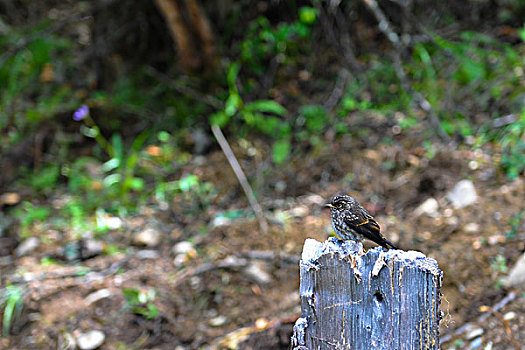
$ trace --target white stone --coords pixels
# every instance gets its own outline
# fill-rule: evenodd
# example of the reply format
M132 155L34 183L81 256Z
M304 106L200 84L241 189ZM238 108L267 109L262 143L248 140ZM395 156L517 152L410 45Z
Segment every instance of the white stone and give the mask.
M77 342L79 349L84 350L92 350L96 349L102 345L105 340L105 334L98 330L92 330L85 333L80 334L77 338Z
M84 305L88 306L98 301L109 297L112 296L112 292L109 289L105 288L106 289L101 289L88 295L84 300Z
M320 195L314 194L310 194L312 195L308 195L305 199L305 203L311 205L316 205L321 206L325 204L326 202L326 200L322 197Z
M478 197L473 183L469 180L462 180L456 184L452 190L448 192L447 197L456 209L465 207L472 204L476 202Z
M213 229L214 228L217 227L230 225L232 221L231 219L223 216L219 216L214 218L211 225Z
M30 237L25 240L16 248L15 253L16 256L23 256L28 254L34 251L39 245L40 241L38 238L34 237Z
M115 230L121 228L123 223L121 219L118 217L110 217L106 218L106 223L107 227L111 230Z
M263 262L253 262L248 265L244 270L245 274L256 282L260 284L267 284L271 281L271 277L267 270L266 264Z
M472 222L467 224L463 227L463 230L467 233L478 233L480 229L480 228L479 224L475 223L476 222Z
M521 284L525 283L525 254L522 254L521 256L516 263L509 273L508 276L503 279L503 285L507 287L515 286Z
M432 197L427 199L415 209L414 213L416 217L421 215L423 214L427 215L431 217L438 217L439 215L438 208L439 210L439 205L438 201L434 198L433 199Z
M308 207L301 205L300 205L289 210L289 214L293 217L304 217L308 215L308 211L309 213Z
M137 258L143 260L151 259L155 259L159 258L160 255L159 255L158 251L151 249L145 249L138 251L136 254Z
M181 254L187 254L193 251L194 250L194 246L191 242L187 241L181 241L173 246L172 248L172 252L174 255Z
M161 233L157 230L152 228L148 228L138 233L134 238L134 240L135 244L148 246L149 247L157 246L160 242L161 238Z
M473 329L467 333L466 338L466 339L470 340L481 336L482 334L483 336L484 330L481 328L475 328Z
M209 322L210 326L217 327L224 325L227 321L227 319L225 316L221 315L216 317L215 317L210 320Z

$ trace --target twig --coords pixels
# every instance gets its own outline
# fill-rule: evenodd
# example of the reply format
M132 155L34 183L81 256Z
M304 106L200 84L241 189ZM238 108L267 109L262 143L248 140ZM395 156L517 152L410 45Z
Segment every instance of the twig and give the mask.
M212 125L211 129L215 137L234 172L241 186L247 197L250 204L258 219L260 227L263 233L267 233L268 225L262 209L255 197L252 189L237 159L218 125Z
M85 282L86 278L88 279L95 274L98 276L105 277L113 275L119 272L120 268L127 264L131 257L126 257L114 263L109 267L104 269L94 268L85 268L84 270L76 268L70 269L65 272L44 272L36 274L30 273L26 273L20 276L15 276L9 279L9 284L28 284L33 282L37 282L60 279L73 278L81 279Z
M479 316L475 322L477 324L479 324L486 320L491 314L491 312L496 312L507 304L512 301L516 298L516 293L511 291L508 295L495 305ZM445 335L440 339L440 343L443 344L455 337L467 332L473 324L472 322L468 322L453 332Z
M343 97L347 83L351 77L351 73L346 69L344 68L339 72L336 83L332 92L324 104L325 108L328 109L335 107L342 97Z
M229 256L229 257L215 262L207 263L202 264L192 268L189 268L177 274L174 278L173 283L178 284L182 281L192 276L194 276L217 269L232 268L238 268L247 267L250 262L246 259L238 258L233 256Z
M298 264L300 259L299 256L279 252L271 251L260 251L251 250L247 251L242 251L238 254L245 258L258 260L271 261L275 260L290 264Z
M515 346L516 350L520 350L520 343L516 340L514 335L511 329L509 321L505 319L503 315L500 312L489 306L480 306L479 310L488 314L491 313L499 319L502 323L504 327L505 331L505 332L510 339L510 342Z

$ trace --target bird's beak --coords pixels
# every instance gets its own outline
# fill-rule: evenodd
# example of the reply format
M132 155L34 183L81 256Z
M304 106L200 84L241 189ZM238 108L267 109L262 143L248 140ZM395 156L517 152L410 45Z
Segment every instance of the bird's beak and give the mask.
M326 204L325 203L324 207L329 208L333 208L333 205L330 203Z

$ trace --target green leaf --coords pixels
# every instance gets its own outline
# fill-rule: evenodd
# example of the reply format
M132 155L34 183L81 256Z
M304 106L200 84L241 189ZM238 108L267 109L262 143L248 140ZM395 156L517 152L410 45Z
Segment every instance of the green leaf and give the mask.
M291 150L291 144L289 140L287 139L282 139L284 140L279 140L274 143L272 153L273 159L276 164L280 164L284 162L288 157Z
M166 143L171 139L171 135L168 132L164 131L159 131L157 135L158 140L164 143Z
M121 175L119 174L111 174L109 175L103 179L103 183L104 187L108 188L114 185L119 183L121 179Z
M144 189L145 185L145 181L141 178L140 178L135 177L130 179L130 183L129 184L130 188L136 191L140 191Z
M316 21L318 13L316 9L311 7L308 7L304 6L299 9L299 17L300 21L306 24L312 24Z
M224 112L230 117L234 115L242 106L242 101L241 97L237 94L236 93L234 94L230 94L230 95L226 101L225 105L225 109Z
M236 84L237 77L240 70L240 64L237 62L233 63L229 67L227 74L227 82L230 89L230 93L233 91L237 91Z
M210 124L213 125L217 125L220 127L221 127L225 126L228 122L230 118L229 114L228 116L224 111L220 111L215 113L210 116Z
M142 147L149 136L151 132L151 131L147 129L143 131L134 139L131 148L133 151L139 151Z
M124 149L123 145L122 138L119 133L115 133L112 137L112 144L114 155L114 157L119 158L119 159L122 165L124 158Z
M189 174L183 178L178 181L178 185L180 190L184 192L190 191L190 190L198 185L200 180L197 176L193 174Z
M521 39L521 40L525 42L525 23L523 27L524 28L518 29L518 33Z
M286 108L281 105L277 102L272 100L258 100L246 104L244 108L250 111L266 113L272 113L280 116L284 116L287 112Z
M105 172L108 172L117 168L120 166L120 159L116 158L111 158L111 159L107 161L104 163L103 164L101 169Z
M322 131L322 130L328 122L327 114L325 108L320 105L309 105L301 107L300 111L301 115L305 118L306 124L307 129L311 132L316 133Z

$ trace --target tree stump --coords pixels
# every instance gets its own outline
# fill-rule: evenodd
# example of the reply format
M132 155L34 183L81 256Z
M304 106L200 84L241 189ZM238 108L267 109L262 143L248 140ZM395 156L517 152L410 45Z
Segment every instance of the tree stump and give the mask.
M379 247L371 249L364 254L362 244L351 241L339 241L333 237L322 243L309 238L305 242L300 263L300 291L302 310L302 317L297 320L292 338L292 350L315 349L382 349L386 350L425 349L440 349L439 340L439 323L441 318L440 303L441 297L442 273L435 260L415 251L385 250Z

